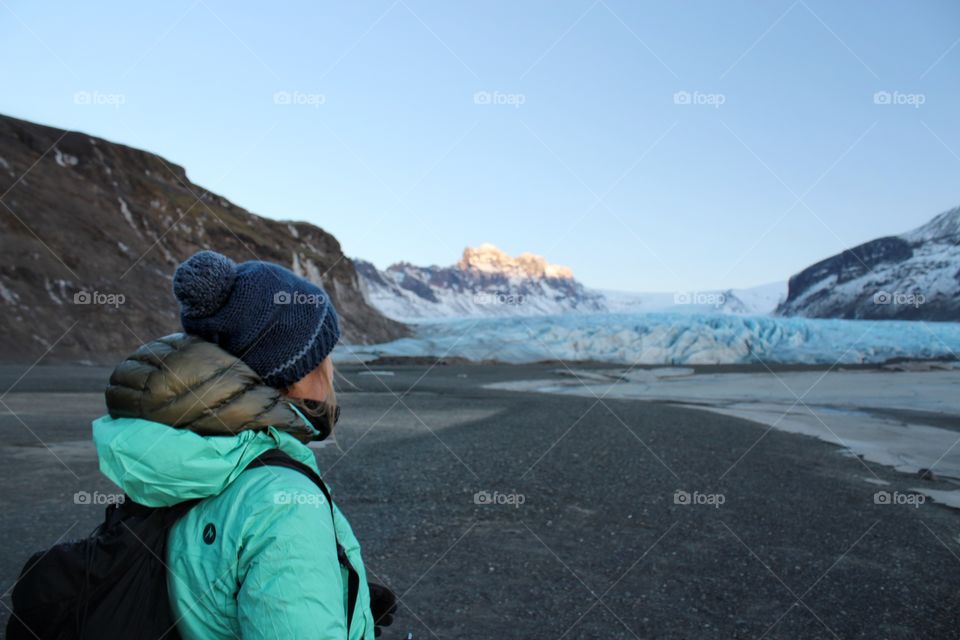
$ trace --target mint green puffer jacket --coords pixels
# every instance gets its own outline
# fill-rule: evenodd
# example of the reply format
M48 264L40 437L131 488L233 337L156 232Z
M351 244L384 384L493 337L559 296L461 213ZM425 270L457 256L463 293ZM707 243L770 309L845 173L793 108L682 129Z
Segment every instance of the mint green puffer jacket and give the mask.
M362 580L349 640L373 638L373 624L369 606L369 595L359 545L348 523L336 507L333 524L326 500L309 479L294 470L270 467L242 471L249 462L268 449L278 448L317 470L313 453L291 436L273 429L263 432L246 431L236 436L202 436L146 420L102 417L92 424L101 470L137 502L150 506L167 506L195 498L205 498L171 529L166 560L172 610L184 640L295 638L346 639L346 574L338 563L332 526Z
M170 603L180 633L185 640L347 639L347 574L338 562L335 539L340 542L361 579L348 640L373 639L374 633L367 582L359 544L346 519L335 506L332 520L330 507L320 490L304 475L288 468L262 467L244 470L259 454L276 447L319 472L313 452L300 441L309 424L292 422L268 427L244 428L242 422L231 421L230 403L240 407L251 402L243 397L254 385L247 379L235 396L222 397L217 392L233 374L218 367L216 379L204 376L203 363L174 375L164 367L141 388L156 393L169 386L177 393L188 387L215 390L202 404L220 411L223 435L207 435L140 417L102 417L93 422L93 435L102 471L135 501L148 506L168 506L196 498L202 498L170 531L166 558ZM108 407L114 416L121 412L114 398L108 389ZM190 346L170 352L189 356ZM150 406L149 399L140 399L136 406ZM115 371L112 386L119 381Z

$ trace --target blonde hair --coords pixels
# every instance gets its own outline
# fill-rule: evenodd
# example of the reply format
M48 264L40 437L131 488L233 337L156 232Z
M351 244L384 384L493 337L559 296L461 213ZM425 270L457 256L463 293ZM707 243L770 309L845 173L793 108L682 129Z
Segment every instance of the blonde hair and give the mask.
M330 428L330 433L334 431L337 414L337 401L334 383L335 371L332 360L328 357L313 370L293 385L281 391L286 396L303 411L315 415L322 411L322 415L327 418L327 423ZM318 401L317 396L322 394L323 399Z
M325 394L324 405L326 409L328 423L331 428L331 434L335 429L335 423L337 403L336 393L334 381L336 372L331 358L329 366L329 377L327 374L326 367L319 367L320 377L322 378L326 393Z

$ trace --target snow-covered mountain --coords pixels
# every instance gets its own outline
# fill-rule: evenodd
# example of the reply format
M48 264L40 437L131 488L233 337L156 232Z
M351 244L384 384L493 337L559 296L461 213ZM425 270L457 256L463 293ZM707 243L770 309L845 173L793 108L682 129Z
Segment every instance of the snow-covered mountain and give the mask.
M691 314L710 313L749 315L767 314L774 310L786 294L786 283L775 283L747 289L645 293L589 289L577 281L569 268L548 263L543 257L525 252L514 259L490 243L475 248L466 248L460 261L449 267L418 267L405 262L395 264L383 271L360 259L354 261L366 299L386 316L400 321L413 322L447 318L496 316L533 316L578 313L633 313L666 312Z
M454 265L447 267L418 267L405 262L397 263L382 272L370 263L358 259L354 261L366 299L384 314L397 320L412 321L458 317L562 314L572 312L593 312L605 310L603 296L587 289L575 280L569 268L548 263L543 257L526 252L514 259L490 243L476 248L465 248L461 259Z
M960 321L960 206L937 216L927 224L901 235L880 238L844 251L811 266L790 278L788 298L777 310L778 314L855 319L892 319L950 321Z
M750 288L701 291L692 291L641 293L609 290L602 290L608 311L614 313L672 313L697 314L765 315L773 312L786 297L787 287L786 282L775 282Z

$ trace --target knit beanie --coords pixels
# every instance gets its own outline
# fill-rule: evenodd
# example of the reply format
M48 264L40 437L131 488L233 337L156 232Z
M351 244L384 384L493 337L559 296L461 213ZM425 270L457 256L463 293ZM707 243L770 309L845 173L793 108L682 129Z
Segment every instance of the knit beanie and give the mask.
M205 250L195 254L178 266L173 278L173 292L181 307L181 324L184 331L218 345L247 364L267 384L276 388L286 388L316 368L333 349L340 336L338 317L330 300L322 288L276 264L260 261L250 261L237 264L222 254Z

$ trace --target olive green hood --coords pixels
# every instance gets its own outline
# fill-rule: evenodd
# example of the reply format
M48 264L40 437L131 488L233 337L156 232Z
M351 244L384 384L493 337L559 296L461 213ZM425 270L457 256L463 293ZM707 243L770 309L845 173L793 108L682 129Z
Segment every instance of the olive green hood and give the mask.
M146 343L118 365L111 376L105 395L110 418L137 418L187 430L202 435L235 435L245 431L263 431L270 427L290 435L305 443L319 434L302 415L286 401L280 391L265 384L257 374L241 360L214 344L193 336L177 333Z

